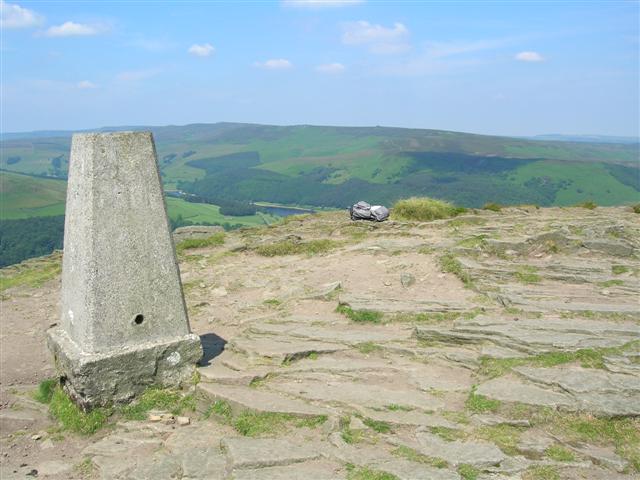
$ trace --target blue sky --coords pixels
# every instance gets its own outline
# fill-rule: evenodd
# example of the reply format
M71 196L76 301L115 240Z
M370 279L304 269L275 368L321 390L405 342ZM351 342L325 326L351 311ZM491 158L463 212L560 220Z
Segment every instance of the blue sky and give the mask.
M530 135L547 133L637 135L639 128L639 3L635 1L568 2L554 1L468 2L316 1L252 2L32 1L2 2L2 131L6 132L45 129L84 129L110 125L158 125L229 121L275 124L378 125L441 129L491 134Z

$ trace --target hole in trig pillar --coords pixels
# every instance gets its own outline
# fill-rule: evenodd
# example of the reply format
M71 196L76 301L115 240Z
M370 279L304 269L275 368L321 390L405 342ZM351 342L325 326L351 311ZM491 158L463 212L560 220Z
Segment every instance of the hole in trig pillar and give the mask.
M141 314L137 314L134 319L134 323L137 325L141 325L142 324L144 320L144 316Z

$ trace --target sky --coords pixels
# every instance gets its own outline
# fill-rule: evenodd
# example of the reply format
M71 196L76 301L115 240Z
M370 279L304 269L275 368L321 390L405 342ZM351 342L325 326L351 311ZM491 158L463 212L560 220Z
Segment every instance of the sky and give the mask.
M427 128L499 135L586 134L637 136L639 132L640 8L639 1L412 1L304 0L216 2L212 1L32 1L0 2L1 54L0 131L63 130L129 125L180 125L192 123L239 122L287 125L298 124Z

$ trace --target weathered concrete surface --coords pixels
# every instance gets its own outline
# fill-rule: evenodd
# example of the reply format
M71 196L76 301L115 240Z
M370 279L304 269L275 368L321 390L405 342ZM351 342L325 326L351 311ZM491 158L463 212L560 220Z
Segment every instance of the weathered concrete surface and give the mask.
M50 343L61 375L66 378L66 387L83 407L126 401L150 384L175 385L192 373L201 351L199 338L190 332L156 159L154 143L150 132L120 132L107 134L76 134L72 141L67 198L61 298L62 308L60 326L50 332Z

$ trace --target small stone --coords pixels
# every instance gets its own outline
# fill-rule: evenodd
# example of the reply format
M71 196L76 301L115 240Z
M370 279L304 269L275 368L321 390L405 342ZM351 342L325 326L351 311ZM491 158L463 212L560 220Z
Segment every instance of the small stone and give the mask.
M40 434L33 434L31 437L31 439L36 441L41 439L42 437L42 435Z
M414 276L412 274L406 273L402 273L400 279L401 283L404 288L407 288L414 284L416 280Z
M190 423L190 419L189 417L179 416L175 418L177 419L176 420L177 424L182 426L189 425Z
M162 415L152 414L150 416L149 414L148 420L151 422L158 422L162 421Z
M386 286L390 286L393 284L389 281L385 281L384 284Z
M360 419L356 417L352 417L349 425L349 429L352 430L366 430L366 425Z

